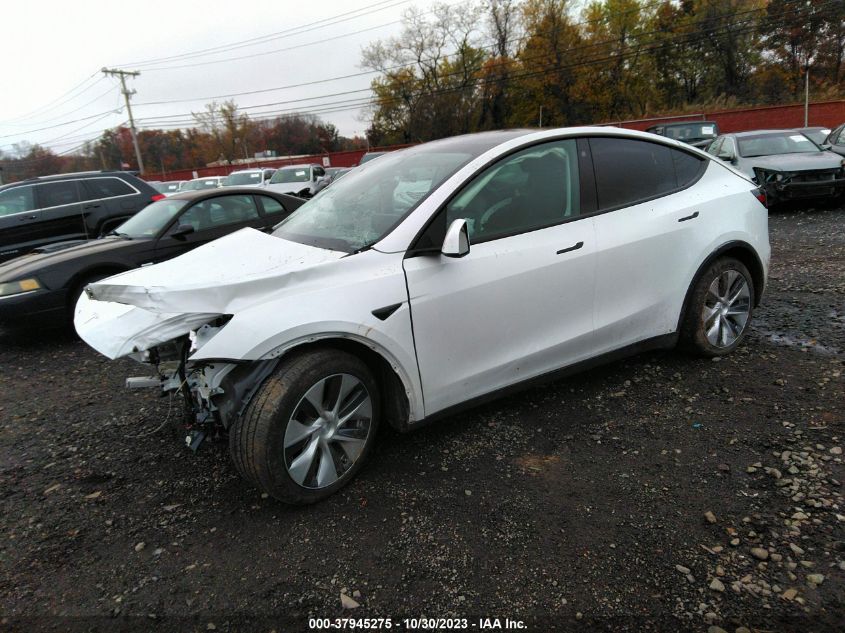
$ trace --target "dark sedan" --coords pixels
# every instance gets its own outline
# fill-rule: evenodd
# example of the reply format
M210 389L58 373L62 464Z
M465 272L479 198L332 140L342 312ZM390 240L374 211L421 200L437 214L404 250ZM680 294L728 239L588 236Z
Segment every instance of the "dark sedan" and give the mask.
M203 244L245 227L268 230L305 202L302 198L268 191L256 192L255 188L229 188L179 193L151 204L119 226L107 236L94 240L54 245L17 258L0 265L0 325L64 325L72 313L79 296L87 284L127 270L167 260Z

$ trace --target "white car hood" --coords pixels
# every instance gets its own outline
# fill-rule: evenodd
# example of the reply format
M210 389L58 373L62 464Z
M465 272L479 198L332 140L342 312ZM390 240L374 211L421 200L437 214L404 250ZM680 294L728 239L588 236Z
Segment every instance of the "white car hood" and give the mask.
M340 259L346 253L312 247L271 236L251 228L246 228L162 263L129 271L90 285L76 307L74 322L80 337L110 359L143 350L181 335L223 314L231 314L285 291L289 286L306 278L311 270L322 264Z

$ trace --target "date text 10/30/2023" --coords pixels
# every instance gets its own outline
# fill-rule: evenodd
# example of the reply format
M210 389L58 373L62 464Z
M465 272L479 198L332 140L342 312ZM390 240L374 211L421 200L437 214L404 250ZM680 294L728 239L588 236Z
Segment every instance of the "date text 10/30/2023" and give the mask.
M404 618L400 619L388 618L359 618L348 617L344 618L309 618L308 624L310 630L323 630L337 629L378 631L395 629L416 630L465 630L469 629L484 630L526 630L528 626L521 620L513 620L509 618L479 618L475 619L461 618Z

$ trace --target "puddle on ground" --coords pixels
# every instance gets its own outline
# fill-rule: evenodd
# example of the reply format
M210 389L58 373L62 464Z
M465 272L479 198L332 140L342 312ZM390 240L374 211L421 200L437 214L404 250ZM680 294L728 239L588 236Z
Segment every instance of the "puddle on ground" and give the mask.
M804 351L816 353L826 356L845 356L840 348L833 346L828 346L820 343L815 339L809 338L796 333L787 333L770 330L763 326L752 324L752 330L775 345L796 348Z

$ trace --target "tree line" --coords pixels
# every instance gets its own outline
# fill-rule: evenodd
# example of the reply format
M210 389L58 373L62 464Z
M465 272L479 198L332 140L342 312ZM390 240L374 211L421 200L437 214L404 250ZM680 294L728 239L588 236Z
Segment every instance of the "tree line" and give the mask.
M297 114L269 119L254 119L240 111L234 101L208 103L202 111L193 113L194 126L183 129L145 129L137 132L139 145L146 172L165 174L171 171L213 164L241 164L245 160L254 165L254 155L272 148L279 156L315 154L362 148L366 145L366 139L342 137L334 125L309 114ZM5 157L0 150L0 165L4 181L9 182L46 174L86 170L104 170L137 169L131 133L127 126L106 130L94 141L85 144L76 152L60 155L38 145L18 144L11 155Z
M845 2L839 0L597 0L578 4L570 0L488 0L469 4L437 5L430 11L412 9L405 13L401 35L373 43L363 51L363 65L380 73L371 85L375 94L368 137L372 144L416 142L480 130L530 126L561 126L614 121L713 108L793 102L803 97L805 74L809 66L812 99L842 97L845 53Z
M185 129L146 129L138 132L140 149L148 173L237 161L269 149L281 155L312 154L379 145L420 142L468 132L514 127L561 126L613 121L736 106L786 103L801 100L807 74L813 101L845 95L845 0L474 0L405 11L399 36L373 42L362 50L361 66L378 74L371 84L373 96L365 102L369 122L366 139L342 137L335 126L307 113L264 119L250 118L232 101L208 104ZM5 181L68 170L136 168L129 129L122 125L71 151L58 154L37 145L22 144L0 159Z

